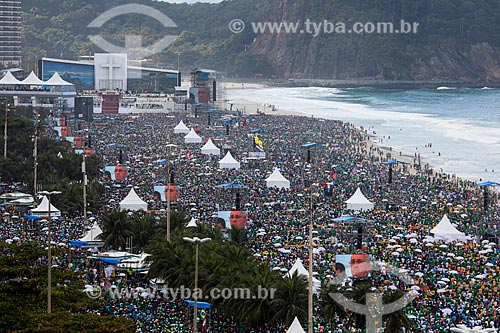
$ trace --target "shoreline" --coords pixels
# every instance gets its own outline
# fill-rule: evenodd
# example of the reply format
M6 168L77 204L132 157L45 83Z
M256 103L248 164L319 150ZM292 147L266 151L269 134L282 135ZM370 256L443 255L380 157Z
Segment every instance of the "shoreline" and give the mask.
M286 87L294 88L303 87L336 88L373 88L397 90L406 89L435 89L440 87L477 89L486 87L491 88L500 88L500 83L490 82L474 82L452 81L417 81L403 80L399 81L379 80L342 80L320 79L274 79L250 80L246 82L242 79L241 81L237 80L233 81L230 80L225 83L232 85L226 89L240 89L243 84L245 88Z
M356 130L367 136L366 144L366 148L374 147L384 153L385 158L389 153L392 159L399 160L408 163L408 172L413 175L427 172L431 175L436 176L444 176L451 181L457 181L478 183L479 180L458 176L454 173L439 172L438 167L432 165L431 162L423 157L417 158L410 152L405 150L401 150L401 155L396 152L394 147L387 145L387 142L380 142L381 136L372 134L362 125L358 126L346 121L342 122L351 124ZM289 111L276 106L274 111L272 108L273 104L267 103L261 103L242 98L231 101L233 106L232 110L239 110L248 115L255 115L260 114L280 116L290 116L309 117L310 115L304 113L293 111ZM263 89L267 86L252 83L246 88L251 89ZM230 105L225 102L224 105L229 111ZM228 89L241 89L241 87L236 87ZM319 119L328 119L321 117L313 117ZM419 170L415 167L419 164Z

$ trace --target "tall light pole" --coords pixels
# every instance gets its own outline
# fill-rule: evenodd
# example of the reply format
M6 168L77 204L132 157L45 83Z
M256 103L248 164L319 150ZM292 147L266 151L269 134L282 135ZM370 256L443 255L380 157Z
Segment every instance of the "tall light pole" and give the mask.
M166 195L167 207L167 242L170 242L171 236L171 200L170 196L171 190L171 165L170 161L171 155L171 148L173 147L177 147L177 145L173 144L167 144L168 151L167 166L167 191Z
M6 103L5 106L5 110L4 129L4 159L7 159L7 142L8 136L7 132L8 126L8 115L9 107L10 105Z
M45 191L41 191L40 194L45 195L48 197L48 281L47 294L48 292L47 299L47 305L48 313L51 313L52 306L51 301L51 294L52 290L51 279L51 268L52 264L51 251L51 196L53 195L60 194L63 192L57 191L50 191L52 192Z
M197 316L198 318L197 309L197 305L198 291L197 293L198 285L198 265L199 249L199 245L207 242L211 240L211 238L207 238L201 239L197 237L192 238L186 237L184 237L183 240L195 245L195 283L193 292L194 296L194 304L193 327L193 333L197 333Z
M35 123L34 145L33 158L34 156L34 184L33 182L34 188L34 194L36 197L37 191L37 176L38 156L38 132L39 118L39 114L35 109L34 113Z
M87 188L86 190L87 183L86 164L86 156L84 151L83 158L82 166L83 180L83 206L84 224L84 228L88 227L87 226Z
M314 216L313 193L313 185L312 182L309 188L310 194L310 205L309 228L309 263L308 292L308 333L313 333L313 220Z

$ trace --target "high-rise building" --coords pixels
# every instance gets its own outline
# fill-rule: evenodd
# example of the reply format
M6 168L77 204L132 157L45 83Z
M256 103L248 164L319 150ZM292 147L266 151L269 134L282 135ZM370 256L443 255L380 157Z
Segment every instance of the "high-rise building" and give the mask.
M20 65L21 61L21 26L22 22L21 11L21 0L0 0L0 67L15 67Z

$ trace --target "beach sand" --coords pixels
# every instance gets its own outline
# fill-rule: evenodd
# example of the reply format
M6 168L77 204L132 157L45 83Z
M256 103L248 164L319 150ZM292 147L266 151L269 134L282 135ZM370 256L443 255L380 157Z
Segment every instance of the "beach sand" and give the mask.
M295 116L303 116L305 115L297 112L292 112L283 109L271 103L264 104L245 99L234 99L236 100L227 101L223 106L230 111L232 103L232 110L238 110L243 111L244 114L256 114L261 113L274 115ZM232 82L224 82L224 89L263 89L267 87L264 83Z
M237 82L225 82L224 84L224 88L227 89L246 89L244 88L253 89L260 89L268 87L263 83Z
M272 115L295 116L304 116L306 115L296 112L292 112L279 108L279 106L274 106L274 109L272 104L265 104L259 103L244 99L234 99L236 100L227 101L224 106L227 110L231 110L231 103L233 112L236 110L243 111L244 114L255 114L262 113Z

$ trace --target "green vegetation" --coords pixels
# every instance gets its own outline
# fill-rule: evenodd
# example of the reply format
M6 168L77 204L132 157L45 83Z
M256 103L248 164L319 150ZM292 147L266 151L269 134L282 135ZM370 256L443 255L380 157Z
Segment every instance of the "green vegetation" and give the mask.
M124 2L120 0L101 1L91 0L83 2L74 0L25 0L23 4L23 59L28 68L33 70L36 59L44 56L74 59L81 55L88 55L100 50L93 45L87 36L98 34L118 45L124 45L125 34L142 35L142 45L150 45L167 34L179 36L175 43L166 50L152 58L153 63L176 69L178 59L184 74L195 66L208 67L234 75L250 77L260 72L268 76L277 75L343 79L365 77L389 79L447 79L462 66L462 78L484 75L485 65L472 46L483 48L490 56L495 57L494 47L500 46L497 36L500 25L500 2L487 0L417 0L363 0L357 1L287 0L233 0L215 4L198 3L193 5L144 0L134 1L158 9L170 17L179 27L166 29L154 19L145 20L143 15L129 15L116 17L99 29L86 28L88 24L100 14ZM306 34L254 34L249 22L302 22L307 18L316 22L344 22L349 26L356 22L394 22L396 30L402 20L419 23L417 34L322 34L316 38ZM230 33L228 23L235 18L243 20L247 26L244 32L237 34Z
M254 296L258 296L258 286L265 288L269 291L275 290L274 297L241 299L231 298L226 299L218 298L212 298L206 301L218 306L218 310L229 317L233 316L237 322L243 323L249 327L257 327L271 322L290 323L296 315L303 323L307 313L307 282L305 278L295 275L290 278L283 279L279 272L271 271L269 265L260 263L240 244L241 238L237 232L231 232L231 236L238 238L225 241L219 228L213 229L203 224L199 224L197 228L178 228L172 234L172 239L171 243L166 243L164 235L157 236L147 248L146 252L151 253L152 264L148 276L153 277L160 277L168 281L170 286L174 288L179 288L183 285L189 288L194 288L194 273L195 247L182 238L196 236L201 238L210 237L212 241L200 246L199 257L199 287L206 292L214 288L249 288Z
M142 45L150 45L167 35L179 35L178 40L166 50L153 58L154 62L168 67L177 69L178 54L182 70L189 71L194 66L198 66L225 70L226 66L232 66L239 61L239 55L243 53L246 45L251 45L254 36L250 31L239 34L232 34L228 28L229 21L234 18L257 21L266 0L245 1L247 0L227 1L220 4L172 4L165 2L155 2L148 0L138 0L133 3L147 5L158 9L167 15L177 24L178 28L164 28L156 19L145 19L144 15L126 15L115 18L104 25L102 29L87 28L88 24L100 14L116 6L125 4L121 0L101 1L92 0L84 2L73 0L23 0L23 62L30 66L34 66L36 60L43 56L71 59L75 59L81 55L87 55L102 51L94 46L87 36L99 34L116 45L124 45L124 36L128 34L142 36Z
M81 170L82 156L73 153L69 142L58 142L46 136L38 140L38 177L37 182L42 189L50 191L55 190L61 191L62 195L54 196L53 204L63 211L83 211L83 201L82 174ZM29 117L32 116L32 110L19 108L8 112L8 138L7 159L3 159L3 139L1 147L0 170L0 181L5 182L22 182L21 189L29 193L33 193L34 163L33 153L34 145L32 139L35 132L35 128ZM87 188L88 209L97 209L100 204L100 198L103 188L97 181L101 163L95 156L91 156L86 159L87 174L89 180ZM4 136L4 112L0 112L0 138ZM47 130L45 126L40 126L40 133ZM0 104L0 110L4 111L4 106ZM62 158L57 156L61 152Z
M39 263L40 258L47 254L41 248L31 244L17 245L0 244L0 307L0 332L125 332L135 333L135 324L130 320L122 318L103 317L87 312L93 309L97 309L101 306L100 301L89 298L83 292L84 284L75 273L63 268L57 267L52 268L52 313L47 315L47 266Z
M104 246L116 250L120 248L125 248L128 237L133 237L133 252L141 252L153 239L156 235L162 235L164 238L166 234L166 216L156 219L153 215L142 212L137 212L131 215L126 211L117 209L106 212L102 219L102 227L103 233L100 238L105 242ZM171 232L183 226L187 223L186 216L183 214L175 211L171 213Z

